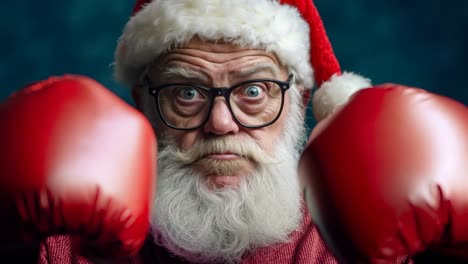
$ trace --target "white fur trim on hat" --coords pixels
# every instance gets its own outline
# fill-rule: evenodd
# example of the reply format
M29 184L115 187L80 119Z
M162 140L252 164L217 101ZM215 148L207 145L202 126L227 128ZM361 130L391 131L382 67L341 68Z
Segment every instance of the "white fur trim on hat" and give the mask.
M329 81L323 83L319 89L314 94L312 102L313 104L313 111L315 118L319 121L323 119L334 111L338 107L346 103L351 96L356 92L362 89L371 87L372 85L370 80L354 73L345 72L341 75L333 75Z
M273 0L198 0L194 1L180 0L154 0L134 15L126 25L115 52L115 76L118 81L130 86L138 82L141 74L146 66L161 54L186 43L195 36L210 40L224 40L240 46L261 48L275 53L282 64L293 69L296 74L296 78L308 88L313 88L313 74L310 59L309 26L302 18L296 8L287 5L283 5Z

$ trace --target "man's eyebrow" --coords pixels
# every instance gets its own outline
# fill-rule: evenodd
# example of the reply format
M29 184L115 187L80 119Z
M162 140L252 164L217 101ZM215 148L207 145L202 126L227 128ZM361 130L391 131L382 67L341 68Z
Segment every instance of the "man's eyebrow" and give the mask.
M167 65L160 68L160 80L164 82L165 81L171 81L175 79L182 79L196 81L205 82L205 83L209 81L209 77L203 73L180 65Z
M164 82L168 82L180 79L184 80L188 80L196 82L207 83L210 81L210 77L202 72L198 71L179 65L173 64L169 64L171 65L166 65L160 68L160 81ZM277 78L281 72L279 68L276 64L268 62L261 62L252 67L247 67L238 69L229 73L236 78L241 79L246 78L257 73L265 72L269 72L273 78Z
M238 78L244 78L252 75L256 73L265 72L270 72L273 76L275 78L279 76L281 71L277 65L269 62L261 62L261 63L254 65L256 66L243 68L232 72L232 75L236 76Z

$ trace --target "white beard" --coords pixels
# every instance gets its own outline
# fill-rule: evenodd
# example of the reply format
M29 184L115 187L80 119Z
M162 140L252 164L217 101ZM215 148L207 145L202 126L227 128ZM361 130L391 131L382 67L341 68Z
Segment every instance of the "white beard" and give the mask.
M175 153L174 143L166 136L160 147L159 160L158 185L155 205L151 221L155 230L154 236L156 243L166 248L175 255L195 263L211 263L215 262L230 263L239 262L243 255L256 248L270 246L274 244L287 242L292 231L297 230L302 220L301 195L297 173L297 167L300 145L304 139L303 120L300 110L300 103L293 99L285 131L277 143L273 153L268 160L273 160L277 162L257 161L257 166L251 174L241 178L239 186L214 189L209 189L205 176L193 168L184 164ZM244 144L244 140L236 144Z

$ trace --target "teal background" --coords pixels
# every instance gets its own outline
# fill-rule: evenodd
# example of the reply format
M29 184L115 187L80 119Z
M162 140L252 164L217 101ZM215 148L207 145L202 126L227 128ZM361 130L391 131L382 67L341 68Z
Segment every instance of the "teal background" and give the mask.
M421 87L454 98L468 105L467 73L465 65L468 60L468 1L464 0L326 0L315 0L319 9L336 52L344 70L354 71L369 77L376 83L392 82ZM0 49L0 100L4 99L13 91L30 82L46 78L51 75L58 75L69 73L88 75L102 83L127 101L131 102L129 90L113 82L111 63L116 42L131 12L134 1L107 1L85 0L47 1L16 0L0 2L2 22Z

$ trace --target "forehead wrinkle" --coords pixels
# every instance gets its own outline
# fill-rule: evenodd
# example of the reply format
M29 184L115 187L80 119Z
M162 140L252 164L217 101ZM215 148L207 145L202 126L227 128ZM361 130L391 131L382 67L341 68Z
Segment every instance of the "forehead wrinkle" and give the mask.
M270 72L275 78L279 76L281 73L281 71L277 65L273 63L269 62L261 62L256 64L252 67L241 67L238 69L232 71L229 73L238 78L243 78L247 77L256 73L265 72Z

